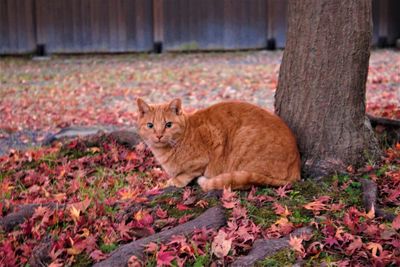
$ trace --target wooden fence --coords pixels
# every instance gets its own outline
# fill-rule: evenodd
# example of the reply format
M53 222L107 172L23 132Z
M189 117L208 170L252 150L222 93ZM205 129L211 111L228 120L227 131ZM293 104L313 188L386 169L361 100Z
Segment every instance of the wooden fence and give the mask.
M15 54L34 53L39 45L44 45L49 53L131 52L138 52L158 50L171 51L200 50L227 50L242 49L283 48L285 43L286 17L287 0L0 0L0 54ZM400 36L400 0L373 0L374 37L372 43L380 45L393 45Z

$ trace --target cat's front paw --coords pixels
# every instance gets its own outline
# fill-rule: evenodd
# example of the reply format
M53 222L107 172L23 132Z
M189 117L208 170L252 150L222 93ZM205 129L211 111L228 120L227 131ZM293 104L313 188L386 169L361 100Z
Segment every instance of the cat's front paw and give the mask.
M171 187L169 186L178 187L183 187L187 184L184 184L180 182L179 181L179 180L172 178L173 179L169 179L166 183L165 187Z
M208 178L204 176L200 176L197 181L197 182L203 191L206 192L208 191L207 185L208 181Z

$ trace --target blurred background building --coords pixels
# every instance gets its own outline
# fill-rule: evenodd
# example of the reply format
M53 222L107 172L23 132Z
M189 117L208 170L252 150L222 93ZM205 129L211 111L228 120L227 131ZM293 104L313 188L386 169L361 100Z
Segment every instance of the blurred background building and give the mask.
M209 50L275 49L284 47L287 16L287 0L0 0L0 55L12 54L83 53L147 52ZM394 46L400 35L400 0L373 0L373 45L379 47Z

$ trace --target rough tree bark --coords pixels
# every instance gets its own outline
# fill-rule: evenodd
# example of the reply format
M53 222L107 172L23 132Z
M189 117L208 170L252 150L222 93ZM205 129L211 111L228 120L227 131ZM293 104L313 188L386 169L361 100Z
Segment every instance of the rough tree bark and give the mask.
M372 29L371 0L355 0L351 1L333 0L291 0L289 4L289 13L287 39L280 72L275 104L275 112L283 118L296 135L302 158L303 170L307 176L318 177L334 172L344 170L349 164L356 165L362 164L366 159L376 159L380 153L378 144L365 113L365 86L367 77L371 35Z

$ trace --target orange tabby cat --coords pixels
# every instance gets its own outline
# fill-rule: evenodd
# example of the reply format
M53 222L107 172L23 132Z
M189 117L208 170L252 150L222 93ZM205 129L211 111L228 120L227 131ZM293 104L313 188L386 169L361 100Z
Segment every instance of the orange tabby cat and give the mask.
M138 122L140 135L152 151L167 173L172 177L167 184L183 187L199 176L198 183L204 191L229 187L236 189L247 188L252 185L267 185L280 186L300 179L300 158L295 139L292 133L280 118L261 108L248 103L238 102L230 102L220 103L188 115L183 112L180 99L174 99L170 103L154 105L149 105L142 100L138 98L139 117Z

